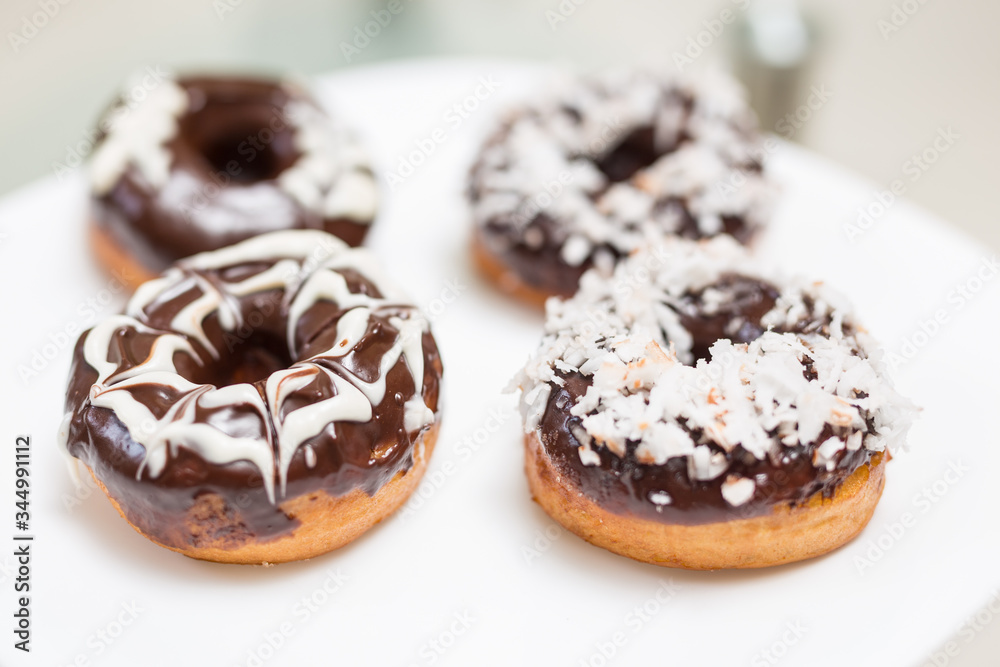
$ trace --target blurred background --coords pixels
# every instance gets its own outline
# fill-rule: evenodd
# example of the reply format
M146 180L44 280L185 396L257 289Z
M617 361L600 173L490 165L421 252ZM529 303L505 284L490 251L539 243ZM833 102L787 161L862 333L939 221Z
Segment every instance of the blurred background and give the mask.
M86 155L96 117L129 76L144 67L257 69L315 74L382 61L419 57L486 56L562 62L584 67L666 60L685 70L721 66L734 71L748 85L765 129L783 135L871 179L873 193L902 178L906 184L906 196L994 248L1000 246L997 202L1000 89L1000 3L977 0L625 0L367 0L351 2L312 0L173 0L166 2L123 0L3 0L0 4L0 78L4 83L0 117L0 194L50 174ZM946 664L959 667L999 664L1000 622ZM391 1L398 12L385 19Z
M395 58L479 55L562 61L587 67L668 59L688 70L720 65L736 72L749 85L764 125L868 177L879 190L900 177L907 182L906 196L992 246L1000 246L999 208L994 200L1000 130L996 115L1000 102L1000 41L994 36L1000 20L1000 3L974 0L712 0L700 2L672 0L397 0L399 12L366 45L362 33L390 0L343 2L315 0L173 0L169 2L133 2L125 0L2 0L0 14L5 44L0 49L0 78L5 84L0 116L0 194L50 173L84 151L97 115L128 75L145 66L258 68L313 74Z

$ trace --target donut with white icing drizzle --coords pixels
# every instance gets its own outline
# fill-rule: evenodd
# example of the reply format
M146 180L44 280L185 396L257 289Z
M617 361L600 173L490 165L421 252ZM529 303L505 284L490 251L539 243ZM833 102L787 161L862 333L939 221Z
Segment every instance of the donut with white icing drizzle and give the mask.
M158 544L198 559L243 563L279 562L312 557L346 544L403 504L422 476L436 439L442 364L427 320L385 276L371 255L320 231L300 230L266 234L228 248L187 258L137 290L123 314L110 318L84 333L77 342L60 438L67 452L83 462L120 512L136 530Z
M763 172L764 146L753 115L736 83L720 74L691 78L650 70L615 70L591 77L561 80L538 99L512 111L488 140L472 170L468 189L474 226L473 252L477 265L499 288L539 305L550 295L572 296L584 271L594 266L608 272L617 260L668 235L702 239L726 233L747 243L770 214L775 191Z
M860 328L841 297L823 285L773 278L752 263L732 239L720 237L705 242L674 240L636 254L618 265L611 280L593 271L584 274L579 292L568 301L550 300L543 343L517 378L525 427L527 474L534 497L555 520L594 544L638 560L666 566L699 569L765 567L825 554L852 539L868 522L883 490L885 465L893 450L902 447L916 409L893 389L870 337Z
M103 263L132 287L154 276L180 258L224 247L263 233L292 229L314 229L329 232L355 247L363 241L377 212L378 192L367 155L350 129L327 113L303 87L293 82L258 78L193 76L162 79L139 100L117 101L99 123L100 136L88 166L91 195L91 236L96 254Z

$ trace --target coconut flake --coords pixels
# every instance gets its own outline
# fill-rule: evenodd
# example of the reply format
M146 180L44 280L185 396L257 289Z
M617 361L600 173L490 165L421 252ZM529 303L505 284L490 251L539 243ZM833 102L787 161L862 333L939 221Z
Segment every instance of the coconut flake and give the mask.
M814 448L814 466L829 469L841 449L880 451L903 446L916 409L894 389L868 335L861 333L842 297L822 285L770 276L751 261L733 240L723 237L701 242L671 240L636 253L621 263L610 278L593 270L584 274L578 294L567 301L549 300L542 344L514 381L523 391L521 402L527 432L535 431L550 399L550 388L562 385L566 375L581 374L589 380L589 387L568 410L581 420L576 434L583 463L593 466L601 447L618 457L633 456L641 465L662 465L675 458L685 459L690 479L708 481L728 472L737 446L758 460L781 456L784 449L803 445ZM679 313L685 294L706 294L711 308L718 309L728 298L718 280L733 274L780 286L780 294L772 310L762 317L771 329L746 345L720 339L710 348L709 358L693 362L690 337L682 328ZM818 441L830 429L837 435Z
M667 493L663 491L649 493L648 499L655 505L662 506L671 504L673 501L672 497Z
M695 220L699 236L722 234L724 216L740 217L750 230L760 226L770 215L776 192L757 160L764 152L755 117L736 81L721 74L691 77L664 70L613 70L593 77L561 77L545 94L509 114L504 125L483 150L471 178L473 216L478 225L506 228L535 247L541 217L556 222L546 227L567 265L578 266L609 248L625 256L670 233L678 233L689 216ZM660 157L625 181L612 183L596 165L634 131L652 127Z
M756 486L753 480L735 475L730 475L723 483L721 487L721 492L723 497L727 503L734 507L742 506L751 499L754 494Z

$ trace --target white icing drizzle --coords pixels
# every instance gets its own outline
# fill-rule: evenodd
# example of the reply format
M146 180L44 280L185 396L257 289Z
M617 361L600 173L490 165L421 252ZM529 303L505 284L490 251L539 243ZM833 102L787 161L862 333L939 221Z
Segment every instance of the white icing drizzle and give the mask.
M57 435L56 440L57 446L65 459L72 481L79 487L82 481L77 460L69 451L68 445L70 433L70 427L72 419L72 413L67 413L62 420Z
M239 320L238 311L234 310L229 300L208 281L195 273L189 279L203 292L200 296L180 310L173 319L170 325L171 330L187 335L199 341L210 353L214 358L219 359L219 352L210 342L203 328L203 323L210 314L217 313L222 328L230 332L235 329Z
M694 219L701 237L722 233L722 216L740 216L751 229L766 221L774 199L774 187L750 165L763 154L754 116L736 83L720 74L691 78L658 71L610 71L596 77L558 80L549 94L511 113L498 141L487 145L472 176L473 214L477 224L505 226L520 231L525 242L540 247L545 237L532 221L539 209L556 222L552 240L561 244L561 258L570 265L580 265L589 258L599 259L606 245L624 256L682 228L685 209ZM611 183L595 164L634 130L652 126L656 144L665 154L624 182ZM560 181L559 192L546 192L540 185ZM669 150L683 132L687 140L674 150ZM684 110L683 99L693 100L690 116Z
M345 218L361 224L369 224L375 216L378 204L378 191L368 157L353 133L318 107L301 101L289 103L287 112L295 131L294 142L302 156L293 165L279 176L279 185L288 194L306 208L329 218Z
M546 332L540 347L514 382L522 389L521 405L526 432L537 430L552 387L564 382L557 372L579 372L593 379L590 387L569 410L582 420L580 458L585 465L600 464L595 448L604 448L618 456L625 456L627 442L639 443L634 454L641 463L658 466L675 457L686 458L691 479L715 480L729 468L727 456L739 445L758 459L781 457L783 447L815 445L814 466L833 469L836 452L864 447L874 452L902 446L917 409L894 389L871 339L857 328L843 298L822 285L780 280L767 276L749 260L732 238L719 237L698 243L676 239L635 254L618 265L612 281L592 270L584 275L578 295L566 301L551 298L547 305ZM798 329L803 321L830 322L806 327L804 334L769 330L748 345L721 339L710 348L710 358L692 362L691 339L671 306L683 294L695 293L727 274L735 274L775 284L781 292L774 308L763 317L764 326ZM735 506L751 500L754 482L730 476L722 487L725 500ZM708 292L703 304L708 310L725 295ZM827 425L837 436L818 442Z
M291 98L284 111L292 129L295 146L302 156L278 177L278 186L290 197L306 208L326 218L344 218L359 224L369 224L375 217L378 206L378 190L368 156L353 132L314 103L304 87L285 81L284 86ZM150 91L145 99L132 108L117 104L105 119L109 127L107 135L94 152L89 167L91 186L95 194L103 195L110 191L132 164L151 189L161 189L168 184L172 160L166 144L177 135L179 119L189 110L189 95L175 79L166 78Z
M167 182L171 165L171 156L164 145L178 132L178 119L189 106L188 94L173 80L165 79L149 92L145 99L130 108L121 103L115 106L109 114L107 121L110 125L107 135L94 152L90 162L89 173L92 190L98 195L106 194L125 173L129 165L134 165L138 173L152 188L160 188Z
M372 301L366 295L351 293L344 275L331 271L316 272L307 279L291 302L289 316L287 333L288 337L288 346L293 355L297 353L294 337L298 322L303 313L319 300L334 301L343 308L351 309L350 314L358 309L365 316L364 323L367 327L367 309L360 310ZM338 340L342 340L348 335L355 340L364 334L364 330L357 331L358 324L353 318L346 324L343 333L338 323Z
M224 464L245 459L261 470L269 498L274 502L276 485L283 496L288 470L295 453L308 440L340 422L366 422L372 420L373 408L385 399L387 373L403 358L412 378L416 393L405 405L404 420L407 432L416 432L434 422L435 416L423 401L423 333L429 330L426 318L402 299L400 290L380 272L366 250L349 248L337 238L319 231L284 231L260 236L216 252L200 254L183 261L157 279L140 287L126 308L127 315L113 316L88 332L83 357L99 374L90 391L90 404L113 410L135 440L147 449L140 470L154 477L160 475L179 445L192 450L211 463ZM288 334L290 350L301 316L319 301L331 301L348 310L339 320L333 346L266 378L263 397L250 383L219 387L195 384L178 374L173 357L182 353L202 363L190 340L196 340L214 356L218 356L202 325L207 317L217 312L221 328L232 331L240 322L233 298L279 288L290 301ZM378 378L367 383L339 365L335 371L317 362L348 357L369 328L372 316L390 308L389 324L399 331L394 343L381 359ZM249 406L261 416L261 438L234 437L209 424L194 422L196 408L217 409L234 404ZM111 356L113 336L126 329L157 336L147 357L140 365L121 371ZM148 308L196 287L201 293L172 318L170 332L153 329L143 321ZM176 401L160 419L130 393L132 387L155 384L176 394ZM274 266L237 282L209 281L201 272L261 261L274 261ZM333 396L287 412L285 403L292 394L322 380L330 383L337 390ZM353 269L367 278L383 296L377 297L351 292L339 269ZM316 452L309 446L304 453L308 467L316 465ZM271 424L278 438L271 442Z
M284 493L288 469L295 453L305 441L320 434L327 426L335 426L336 421L366 422L372 419L372 404L360 391L344 378L322 367L310 364L302 364L286 370L274 372L266 381L266 392L273 422L278 433L278 470L282 493ZM282 407L289 396L316 381L321 374L327 376L337 390L337 394L329 398L295 410L282 418L280 414Z

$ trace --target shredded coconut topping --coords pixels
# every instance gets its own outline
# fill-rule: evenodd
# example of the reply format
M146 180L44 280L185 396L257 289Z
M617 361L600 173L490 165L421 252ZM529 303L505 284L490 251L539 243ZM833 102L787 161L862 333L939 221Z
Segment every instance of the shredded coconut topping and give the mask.
M839 452L863 447L874 452L902 447L916 410L913 405L894 390L871 339L856 326L841 296L821 285L767 278L729 237L697 242L674 240L635 254L618 265L611 281L592 270L584 274L578 294L567 301L549 299L543 343L515 380L522 390L521 404L526 432L538 430L553 386L563 386L567 375L577 373L590 378L590 386L569 410L579 421L580 458L585 465L598 465L600 447L619 457L633 455L640 464L662 465L672 458L685 457L692 480L716 480L728 470L733 457L748 454L759 460L780 461L784 449L801 445L813 448L813 465L834 470ZM780 287L780 295L761 323L769 329L747 345L721 338L710 347L709 359L692 359L692 336L682 326L679 311L682 297L705 289L734 273ZM735 507L752 498L754 482L732 474L722 485L723 497ZM710 311L713 298L726 298L716 293L701 304Z
M498 133L487 145L472 175L473 213L477 224L506 228L531 247L544 244L541 222L551 220L545 231L561 249L561 258L574 267L610 251L623 256L662 237L665 232L707 237L723 232L724 217L739 218L749 230L758 226L768 217L774 190L761 173L761 149L754 116L735 81L720 75L692 79L647 71L613 71L588 79L559 81L551 95L512 113ZM657 159L617 183L601 170L599 163L636 133L647 132Z

